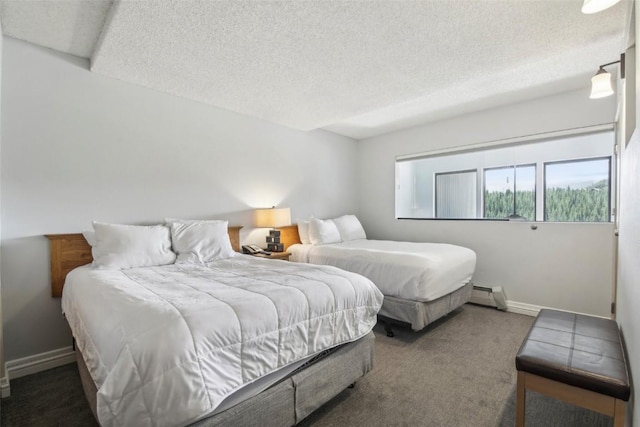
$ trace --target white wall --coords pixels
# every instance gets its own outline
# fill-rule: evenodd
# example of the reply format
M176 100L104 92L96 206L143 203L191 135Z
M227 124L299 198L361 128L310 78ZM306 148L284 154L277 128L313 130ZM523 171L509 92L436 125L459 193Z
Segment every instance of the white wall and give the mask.
M627 355L631 365L631 371L636 389L640 386L640 309L640 263L637 258L640 253L640 138L637 130L631 140L622 153L621 176L621 194L619 236L619 255L617 302L617 318L626 343ZM637 425L640 421L640 401L635 393L633 409L635 422L630 425Z
M71 345L71 336L60 310L60 300L50 297L48 244L43 234L77 232L90 228L92 220L128 223L160 222L165 217L230 219L230 223L251 228L251 208L275 205L291 207L292 217L335 216L356 210L356 169L357 142L325 131L301 132L89 73L86 60L5 38L4 85L2 96L2 157L1 162L2 274L6 359L10 360Z
M640 309L640 263L637 258L640 253L640 135L637 127L628 145L622 144L620 175L620 212L618 258L617 307L617 319L625 342L632 380L635 390L631 395L630 408L631 416L628 420L628 425L640 425L640 398L638 398L638 387L640 387ZM640 124L640 86L636 84L635 93L628 93L631 102L635 104L635 125ZM640 82L640 60L636 55L635 70L636 82ZM639 2L636 0L635 28L640 28L640 16L637 9Z
M508 299L528 309L528 305L550 307L603 316L609 316L614 266L613 252L614 244L612 224L582 224L538 223L538 230L530 230L531 223L505 222L418 220L396 220L394 214L395 198L395 156L467 145L548 132L614 122L616 107L613 97L590 101L586 89L569 92L524 103L488 110L360 141L358 161L359 215L370 237L377 238L422 241L448 242L469 247L475 250L478 256L477 269L473 279L476 284L490 286L501 285L505 288Z

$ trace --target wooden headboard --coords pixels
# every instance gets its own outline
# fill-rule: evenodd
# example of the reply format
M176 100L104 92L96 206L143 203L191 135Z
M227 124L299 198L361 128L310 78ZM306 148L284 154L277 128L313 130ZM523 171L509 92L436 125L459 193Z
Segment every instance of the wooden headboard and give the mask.
M44 235L49 239L50 245L51 287L52 297L61 297L66 276L72 269L93 262L91 247L80 232L76 234L60 234ZM232 247L236 252L240 252L240 240L239 233L242 226L235 226L227 228L229 235Z
M287 226L277 228L281 231L280 242L284 245L284 249L286 252L290 245L301 243L299 236L297 223L293 225Z

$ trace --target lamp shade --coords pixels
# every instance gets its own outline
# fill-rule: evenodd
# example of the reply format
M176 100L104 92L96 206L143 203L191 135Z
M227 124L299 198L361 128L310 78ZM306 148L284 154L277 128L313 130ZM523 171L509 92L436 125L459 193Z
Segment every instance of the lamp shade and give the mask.
M594 99L601 98L614 94L611 84L611 75L603 69L601 68L591 80L592 82L592 88L590 98Z
M291 225L291 219L290 208L277 208L260 209L255 209L255 226L259 228L276 228Z
M583 6L581 11L586 14L591 14L599 12L608 8L614 5L621 0L584 0Z

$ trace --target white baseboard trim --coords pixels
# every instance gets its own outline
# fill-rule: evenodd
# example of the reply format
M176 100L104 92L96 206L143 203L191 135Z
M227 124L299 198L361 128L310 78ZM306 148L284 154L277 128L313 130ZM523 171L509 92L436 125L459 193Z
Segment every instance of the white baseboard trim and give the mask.
M8 377L6 375L2 377L0 377L0 396L1 398L5 398L10 396L10 385Z
M534 305L530 304L513 301L507 301L508 312L525 315L533 317L536 317L540 311L540 310L545 309L564 311L576 314L604 318L610 318L586 313L578 312L561 308L557 308L551 307Z
M57 367L72 363L76 361L75 352L71 346L22 358L5 362L6 377L10 380L33 374Z
M507 301L508 312L536 317L541 309L544 309L545 307L523 303L512 301Z

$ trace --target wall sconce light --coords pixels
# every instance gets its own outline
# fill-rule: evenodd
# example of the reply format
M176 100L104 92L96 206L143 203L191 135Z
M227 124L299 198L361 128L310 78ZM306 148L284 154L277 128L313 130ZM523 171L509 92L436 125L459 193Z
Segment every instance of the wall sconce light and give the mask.
M291 219L290 208L273 208L259 209L255 209L255 226L258 228L272 228L266 238L267 250L274 252L284 252L283 244L280 241L280 232L277 228L291 225Z
M606 71L604 67L618 63L620 63L620 75L623 80L625 77L625 54L621 54L620 60L611 62L606 64L600 65L598 72L591 78L592 86L590 97L592 99L602 98L613 94L614 93L611 82L611 74Z
M583 6L581 11L586 14L591 14L599 12L608 8L618 3L621 0L584 0Z

